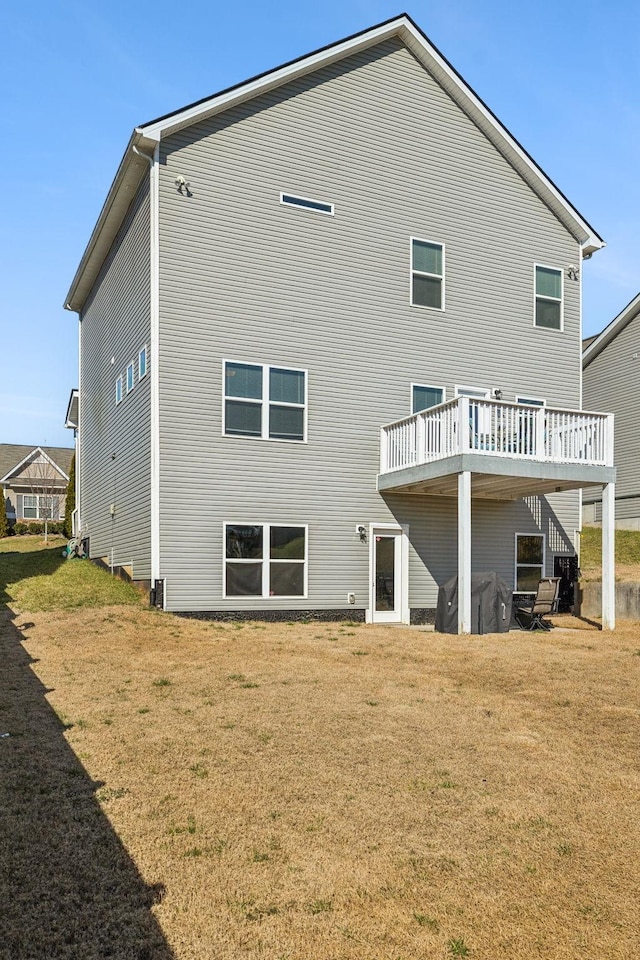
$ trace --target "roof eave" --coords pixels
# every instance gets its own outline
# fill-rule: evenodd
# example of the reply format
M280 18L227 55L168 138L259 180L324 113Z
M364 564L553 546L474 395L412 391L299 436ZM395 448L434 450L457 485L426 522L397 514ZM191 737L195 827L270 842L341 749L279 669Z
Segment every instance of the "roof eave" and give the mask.
M65 309L80 312L115 238L133 198L148 169L148 164L144 158L134 151L134 147L143 152L153 150L155 142L136 128L133 133L125 151L71 285L66 297L64 305Z
M605 348L640 312L640 293L638 293L592 342L583 353L582 362L584 370Z
M75 388L71 390L71 392L65 418L65 428L76 429L78 428L78 416L79 394L79 390Z

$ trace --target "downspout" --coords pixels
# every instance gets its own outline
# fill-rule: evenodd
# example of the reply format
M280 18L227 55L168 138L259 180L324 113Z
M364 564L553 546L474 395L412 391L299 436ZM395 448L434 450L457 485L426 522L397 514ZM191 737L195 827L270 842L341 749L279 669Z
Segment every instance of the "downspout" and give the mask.
M150 507L151 539L151 585L153 591L160 576L160 469L159 444L159 250L159 143L157 143L152 157L143 152L134 144L132 148L133 152L149 162L150 172L150 332L149 352L150 396ZM163 608L165 603L163 590Z
M77 427L74 432L75 438L75 517L72 516L72 536L80 538L82 530L81 491L81 447L82 439L80 430L82 398L83 393L81 385L82 377L82 314L78 318L79 322L78 327L78 406Z

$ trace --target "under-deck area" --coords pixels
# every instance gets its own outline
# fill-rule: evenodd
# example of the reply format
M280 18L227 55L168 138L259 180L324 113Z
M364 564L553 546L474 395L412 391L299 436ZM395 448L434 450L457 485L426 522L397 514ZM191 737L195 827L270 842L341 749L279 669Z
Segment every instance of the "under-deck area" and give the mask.
M541 406L460 397L381 427L380 464L377 486L379 493L397 493L458 498L458 527L459 633L470 632L471 591L471 499L506 501L596 486L603 486L603 559L602 619L605 630L615 626L614 526L615 470L613 463L613 418L611 414L554 409Z

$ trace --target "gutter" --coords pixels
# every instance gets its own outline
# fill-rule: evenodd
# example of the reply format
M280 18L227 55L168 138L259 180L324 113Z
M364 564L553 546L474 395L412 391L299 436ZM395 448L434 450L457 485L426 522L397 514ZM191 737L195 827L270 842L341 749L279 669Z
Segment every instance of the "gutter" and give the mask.
M156 147L156 141L145 136L141 128L136 128L130 139L106 198L65 300L64 309L80 313L93 286L96 278L129 207L144 176L145 169L141 160L150 158L138 148L146 147L152 150ZM93 271L89 269L92 262L97 266Z

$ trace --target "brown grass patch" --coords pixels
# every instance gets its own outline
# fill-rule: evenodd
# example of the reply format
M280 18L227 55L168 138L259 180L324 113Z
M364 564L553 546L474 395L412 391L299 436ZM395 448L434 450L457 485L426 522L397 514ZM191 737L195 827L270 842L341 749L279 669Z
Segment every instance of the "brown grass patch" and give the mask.
M200 623L130 606L19 617L22 644L8 620L3 629L3 662L13 663L2 698L0 753L14 789L9 798L12 866L2 902L14 904L1 922L1 957L104 957L99 931L108 927L117 958L386 960L416 958L628 958L640 943L637 898L640 878L639 725L640 629L630 623L611 635L588 629L464 638L408 629L327 624L287 625ZM82 937L82 898L95 915L90 937ZM44 780L49 791L39 806L26 798ZM45 885L57 904L57 929L46 906ZM62 928L74 930L71 945L65 945ZM29 942L43 943L43 952L29 952Z

